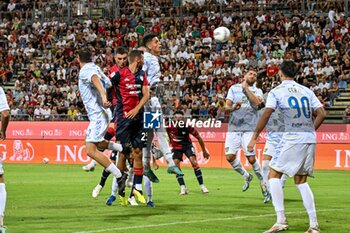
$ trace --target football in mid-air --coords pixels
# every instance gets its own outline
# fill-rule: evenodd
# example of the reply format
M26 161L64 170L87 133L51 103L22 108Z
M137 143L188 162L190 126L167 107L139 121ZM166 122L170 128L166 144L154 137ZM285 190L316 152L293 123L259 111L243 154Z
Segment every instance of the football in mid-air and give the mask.
M227 42L230 36L230 30L228 28L224 27L219 27L214 30L214 39L219 42L222 43Z
M43 157L43 162L44 164L48 164L49 162L49 160L46 156L44 159Z

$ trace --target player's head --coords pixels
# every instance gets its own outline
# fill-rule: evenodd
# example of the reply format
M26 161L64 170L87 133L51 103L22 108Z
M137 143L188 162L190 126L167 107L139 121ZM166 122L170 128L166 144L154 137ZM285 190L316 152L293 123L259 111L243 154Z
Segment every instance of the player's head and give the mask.
M137 63L137 67L139 68L143 68L142 67L144 63L143 51L139 50L133 50L129 53L128 62L129 60L129 64Z
M177 121L183 121L184 119L184 113L180 110L178 110L174 112L174 120Z
M120 69L125 67L127 64L128 50L124 47L118 47L116 50L115 56L114 56L116 63L116 64Z
M257 72L253 70L249 70L245 76L244 77L244 78L248 84L250 86L251 86L256 82L257 78Z
M91 62L92 55L92 51L88 48L83 48L78 51L78 59L79 63L87 63Z
M286 79L290 79L293 80L297 73L297 68L295 62L291 60L286 60L282 62L279 67L279 71L278 73L282 81Z
M161 49L161 45L160 41L156 35L154 34L148 34L144 36L143 41L143 45L147 48L154 54L158 55L159 54Z

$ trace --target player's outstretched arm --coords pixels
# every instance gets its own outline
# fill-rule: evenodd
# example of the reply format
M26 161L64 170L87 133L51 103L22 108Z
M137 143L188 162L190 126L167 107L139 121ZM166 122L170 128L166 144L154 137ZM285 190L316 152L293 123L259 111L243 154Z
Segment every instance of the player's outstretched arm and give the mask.
M126 117L131 119L135 117L148 101L150 97L150 93L149 86L143 86L142 90L142 94L143 96L140 101L138 105L133 109L126 114Z
M326 112L324 108L322 107L318 107L320 108L316 109L315 114L316 112L316 118L314 122L314 125L316 131L320 126L326 117Z
M9 110L5 110L1 112L1 118L2 116L1 125L0 140L5 140L6 138L6 132L8 124L10 119L10 115Z
M93 75L91 79L93 84L97 90L100 96L101 96L103 107L107 108L111 106L110 102L107 99L107 95L102 83L100 79L97 75Z
M269 119L271 115L274 111L274 109L270 108L266 108L264 112L260 118L257 124L256 128L250 141L247 147L247 148L249 152L253 152L254 151L254 147L258 139L259 135L265 127L268 122Z

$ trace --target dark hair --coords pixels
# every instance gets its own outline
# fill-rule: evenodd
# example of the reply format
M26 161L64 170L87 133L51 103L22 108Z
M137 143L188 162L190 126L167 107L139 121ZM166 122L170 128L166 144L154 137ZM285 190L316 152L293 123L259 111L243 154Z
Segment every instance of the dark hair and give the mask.
M129 53L128 57L129 55L129 63L133 63L136 58L139 57L143 55L143 51L139 50L133 50Z
M286 77L290 78L294 78L296 76L297 72L297 68L295 62L291 60L285 60L280 64L279 69Z
M86 63L91 62L92 52L89 48L83 48L78 51L79 59L81 62Z
M127 54L128 52L127 48L125 47L118 47L116 50L116 54Z
M184 115L183 111L179 110L178 110L176 111L175 111L173 115L179 114L183 116L184 116Z
M157 37L157 35L153 34L148 34L144 36L143 39L143 45L147 47L147 44L153 40L153 38Z

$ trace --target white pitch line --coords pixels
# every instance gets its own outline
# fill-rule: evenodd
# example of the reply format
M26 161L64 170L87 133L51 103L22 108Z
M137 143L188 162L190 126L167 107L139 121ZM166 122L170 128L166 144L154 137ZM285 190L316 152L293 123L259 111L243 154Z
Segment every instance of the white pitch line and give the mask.
M112 228L96 230L88 231L84 231L74 232L77 233L97 233L111 231L118 231L134 229L160 227L173 225L184 224L203 223L221 221L236 220L240 219L253 218L258 218L271 217L277 215L274 213L272 214L257 215L245 216L239 216L223 218L209 219L202 220L184 221L173 222L157 224L142 225L125 227L117 228ZM350 209L323 209L321 210L317 210L317 212L322 212L341 211L350 211ZM305 213L305 211L299 211L295 212L287 212L286 215L291 215Z

